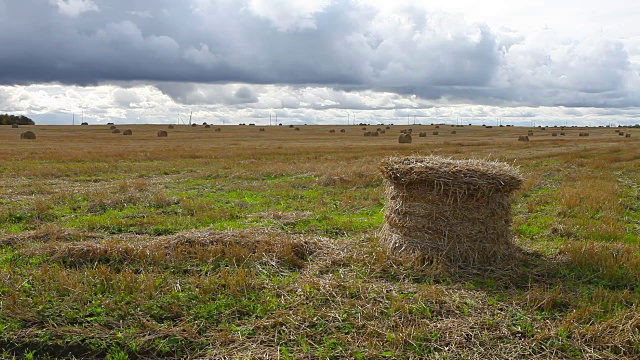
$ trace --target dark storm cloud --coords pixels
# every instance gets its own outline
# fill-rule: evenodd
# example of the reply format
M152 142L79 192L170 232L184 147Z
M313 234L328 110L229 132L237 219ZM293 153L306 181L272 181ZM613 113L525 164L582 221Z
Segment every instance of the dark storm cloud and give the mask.
M506 31L497 32L481 24L469 24L458 18L428 12L418 7L407 7L392 16L382 15L374 8L356 0L337 0L322 8L299 17L288 15L288 9L269 8L277 13L259 13L248 0L0 0L0 84L28 84L52 82L81 85L135 82L151 83L177 101L186 104L247 104L259 102L259 95L250 84L270 84L326 86L345 91L360 90L384 91L430 99L445 99L450 102L504 105L638 106L633 83L639 75L630 65L628 52L620 42L609 40L563 42L543 36L528 38ZM203 91L198 83L246 83L246 87L234 88L232 92ZM296 98L282 99L290 109L302 106ZM124 105L131 101L124 92L116 100ZM344 105L339 102L323 107L338 108Z

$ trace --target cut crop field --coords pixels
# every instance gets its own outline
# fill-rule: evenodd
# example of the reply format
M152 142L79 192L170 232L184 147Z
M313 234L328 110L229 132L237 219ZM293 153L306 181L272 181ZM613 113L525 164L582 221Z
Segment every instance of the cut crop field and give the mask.
M109 126L0 126L0 358L34 359L78 358L135 359L159 358L379 359L640 359L640 129L598 128L547 128L415 125L411 126L282 126L202 126L118 125L119 131L131 130L132 135L114 134ZM390 156L431 154L456 159L486 159L502 161L517 167L526 180L512 200L514 241L521 253L509 266L466 269L454 269L414 257L389 254L380 242L385 194L378 163ZM399 131L412 128L412 143L398 143ZM20 134L31 130L37 139L21 139ZM158 130L167 130L167 137L158 137Z

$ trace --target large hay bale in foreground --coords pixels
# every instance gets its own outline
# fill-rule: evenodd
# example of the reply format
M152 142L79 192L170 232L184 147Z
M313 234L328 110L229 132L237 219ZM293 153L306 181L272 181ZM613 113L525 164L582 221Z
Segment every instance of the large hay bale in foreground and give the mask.
M514 247L510 230L511 220L511 209L510 194L522 184L523 179L515 169L504 163L474 160L455 160L432 156L427 157L413 156L401 158L395 157L384 160L380 165L386 188L385 224L381 232L381 238L391 252L417 254L435 261L442 260L448 264L464 266L488 265L512 255Z
M168 135L168 133L167 132L163 130L160 130L157 132L157 136L160 137L167 137Z
M20 134L20 136L21 139L27 139L32 140L36 139L36 134L31 131L27 131Z

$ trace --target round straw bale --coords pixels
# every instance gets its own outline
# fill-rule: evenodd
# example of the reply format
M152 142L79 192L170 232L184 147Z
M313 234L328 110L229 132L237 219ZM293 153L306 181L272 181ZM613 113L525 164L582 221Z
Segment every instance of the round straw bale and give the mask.
M457 131L453 130L455 131L451 131L451 134L457 134Z
M411 135L405 133L400 135L398 141L400 143L411 143L412 141Z
M387 131L388 130L392 128L390 126L386 126Z
M617 133L621 136L625 136L623 135L626 133L622 132Z
M376 137L380 136L378 135L380 134L376 131L372 132L371 131L371 136Z
M115 130L117 127L115 125L111 125L113 126L110 126L110 130Z
M367 128L366 127L362 127L361 130L367 130Z
M19 128L19 125L17 124L12 124L12 128Z
M563 131L561 131L560 134L561 136L565 136L567 134Z
M20 136L21 139L27 139L32 140L36 139L36 134L31 131L26 131L20 134Z
M556 132L552 132L552 136L555 137L559 136L558 135L558 133Z
M439 132L437 131L433 131L433 133L431 134L435 135L439 135Z
M376 131L378 132L382 132L383 131L382 128L377 128Z
M221 132L221 128L215 128L214 131L217 132Z
M190 125L192 126L190 127L195 127L198 125L194 123Z
M261 132L264 132L265 130L265 128L259 128L260 133Z
M300 128L299 127L295 127L295 131L300 131Z
M168 135L168 133L167 132L163 130L160 130L157 132L157 136L160 137L167 137Z
M127 129L123 131L123 135L132 135L132 131L133 130Z
M426 137L427 135L427 133L425 132L420 132L419 135L419 137Z
M345 133L347 131L345 129L341 129L340 131L341 133Z
M294 125L289 125L289 128L294 128Z
M333 129L329 130L330 133L334 133L337 132Z
M168 125L169 130L170 129L174 129L175 126L173 124L169 124L171 125Z
M439 125L436 125L435 128L438 129L439 127Z
M626 133L625 136L626 138L630 138L631 136L631 134L630 133Z
M518 141L528 142L529 141L529 137L527 136L519 136Z
M115 129L111 132L115 134L120 134L121 132L121 130L117 129Z
M204 127L207 128L211 128L211 125L207 124L205 124Z
M384 216L385 222L379 237L391 252L415 254L463 267L493 264L510 258L515 253L510 230L511 222L511 193L520 187L523 181L517 170L504 163L475 160L455 160L433 156L411 156L401 158L393 157L382 161L379 168L385 181L386 199Z
M371 132L369 131L365 132L364 131L364 136L367 137L371 136Z

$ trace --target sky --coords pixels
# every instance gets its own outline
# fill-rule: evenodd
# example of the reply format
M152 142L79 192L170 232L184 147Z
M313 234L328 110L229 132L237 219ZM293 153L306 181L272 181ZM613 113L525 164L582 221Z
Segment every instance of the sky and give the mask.
M485 1L463 0L395 1L365 0L0 0L0 112L28 116L40 124L105 123L176 123L192 121L219 124L255 123L262 126L277 122L286 124L413 123L548 125L630 125L640 123L640 28L636 26L640 5L627 0Z

